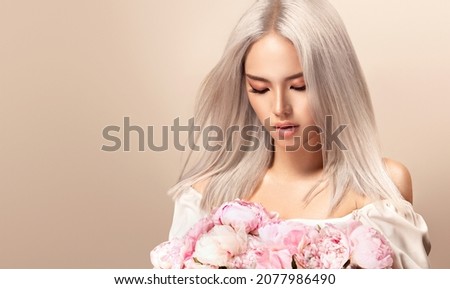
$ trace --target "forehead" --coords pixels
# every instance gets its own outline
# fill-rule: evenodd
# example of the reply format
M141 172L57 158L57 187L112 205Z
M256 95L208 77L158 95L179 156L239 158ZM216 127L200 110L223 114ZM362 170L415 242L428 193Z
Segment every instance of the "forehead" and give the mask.
M246 73L258 75L273 80L277 80L293 74L298 73L303 71L301 66L300 59L294 46L291 41L280 35L272 33L266 35L254 43L250 47L245 60L245 69Z

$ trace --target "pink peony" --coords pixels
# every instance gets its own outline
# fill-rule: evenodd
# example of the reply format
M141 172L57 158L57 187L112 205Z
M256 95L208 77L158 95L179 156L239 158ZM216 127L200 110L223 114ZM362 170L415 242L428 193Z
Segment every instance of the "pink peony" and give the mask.
M267 210L259 204L240 200L225 203L221 206L213 213L212 218L216 225L228 225L232 227L236 230L244 229L246 233L250 233L254 231L264 224L273 220L275 216L267 212Z
M392 250L387 241L382 235L381 233L370 227L366 226L359 222L354 222L353 224L349 224L349 238L351 250L350 262L350 266L359 268L374 269L391 268L393 263L392 254L393 254Z
M243 201L237 200L225 204L214 210L206 217L197 222L182 238L177 238L159 245L152 250L150 257L155 268L194 269L204 268L209 269L225 268L236 269L260 269L264 268L273 269L305 268L318 269L357 268L391 268L393 263L392 250L387 241L379 232L356 221L345 222L338 225L327 224L323 227L314 227L299 222L283 221L266 211L261 205Z
M299 242L303 239L310 229L310 227L298 222L285 222L283 221L279 222L275 222L267 224L257 230L261 241L267 247L274 249L280 249L285 248L289 250L293 254L297 252Z
M292 255L288 249L281 249L277 250L268 248L263 248L257 252L256 257L257 264L255 269L292 269Z
M241 269L260 269L264 268L271 269L269 268L276 269L291 268L292 256L288 249L283 246L273 246L268 244L258 236L248 235L247 250L243 254L235 256L228 264L226 268Z
M162 243L157 246L151 251L150 255L151 261L155 269L182 269L184 266L184 255L186 248L185 244L184 244L183 240L179 239L173 239L173 240Z
M185 250L183 258L186 259L190 258L194 252L196 244L199 238L204 234L205 234L211 230L214 226L212 219L208 217L204 217L193 226L186 234L184 238L184 241L186 245L186 250Z
M242 254L234 257L233 258L229 260L226 267L232 269L253 269L257 268L258 262L258 257L260 249L252 248L248 248L248 250Z
M298 252L294 257L296 263L299 268L320 269L337 269L342 268L349 259L350 252L348 239L343 231L332 225L328 224L327 226L309 231L307 235L299 242Z
M235 256L244 253L247 248L247 234L241 230L236 231L231 226L225 225L217 225L211 229L208 233L202 235L196 243L195 250L192 256L202 264L220 266L218 267L226 266L229 261Z

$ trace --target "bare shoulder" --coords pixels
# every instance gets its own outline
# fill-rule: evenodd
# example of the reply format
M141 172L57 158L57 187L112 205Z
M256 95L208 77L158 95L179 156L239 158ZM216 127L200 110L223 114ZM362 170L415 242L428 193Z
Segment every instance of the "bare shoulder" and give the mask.
M391 178L405 199L411 203L412 203L413 199L412 185L412 181L410 173L408 169L405 165L398 161L386 158L382 158L385 164L388 172Z
M204 193L205 189L209 182L209 178L202 180L195 183L192 186L195 190L202 194Z

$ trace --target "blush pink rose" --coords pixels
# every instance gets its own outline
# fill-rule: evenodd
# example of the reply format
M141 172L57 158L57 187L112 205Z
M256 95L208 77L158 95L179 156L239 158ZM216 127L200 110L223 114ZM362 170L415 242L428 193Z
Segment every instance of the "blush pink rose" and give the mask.
M275 216L268 213L266 209L259 204L240 200L236 200L234 201L225 203L216 210L212 216L214 223L220 225L228 225L232 227L236 230L244 229L246 233L250 233L254 231L264 224L273 220Z
M359 222L356 222L350 226L351 230L349 233L349 238L351 250L350 263L350 267L357 267L369 269L375 269L392 268L393 262L392 254L393 254L392 250L387 241L382 234L373 228L366 226Z
M231 226L225 225L217 225L211 229L208 233L202 235L196 243L193 257L202 264L218 266L226 266L231 259L235 256L244 253L247 248L247 234L242 230L235 231Z

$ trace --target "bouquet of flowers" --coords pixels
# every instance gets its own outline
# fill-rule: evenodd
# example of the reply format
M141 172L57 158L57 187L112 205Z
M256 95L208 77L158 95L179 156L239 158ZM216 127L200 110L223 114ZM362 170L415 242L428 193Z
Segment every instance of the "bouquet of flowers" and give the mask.
M363 268L373 269L384 268L391 268L393 263L392 250L387 241L378 231L357 221L351 220L338 225L328 224L324 226L310 226L299 222L283 221L263 208L260 204L238 200L225 203L202 219L186 233L183 238L174 238L155 247L150 254L152 264L154 268L171 269L207 268L214 269L258 269L262 268L273 269L318 269Z

